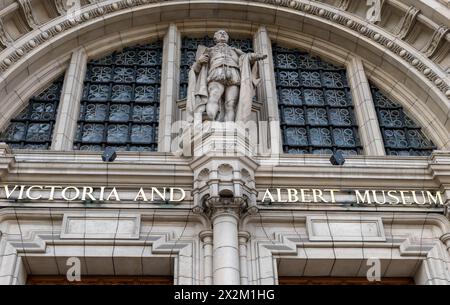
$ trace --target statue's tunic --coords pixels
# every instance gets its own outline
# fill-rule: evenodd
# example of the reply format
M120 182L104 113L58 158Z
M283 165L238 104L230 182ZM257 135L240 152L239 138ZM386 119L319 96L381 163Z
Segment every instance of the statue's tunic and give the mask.
M240 53L239 55L236 49L224 43L220 43L215 46L206 50L206 54L208 54L210 58L209 70L208 74L207 83L216 82L220 83L226 86L239 86L241 81L240 69L239 65L239 61Z

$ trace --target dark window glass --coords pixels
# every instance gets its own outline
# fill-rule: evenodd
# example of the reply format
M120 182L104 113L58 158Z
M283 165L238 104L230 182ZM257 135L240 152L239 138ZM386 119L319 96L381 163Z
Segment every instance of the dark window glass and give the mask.
M425 135L421 130L421 129L404 111L401 105L391 100L372 84L371 83L371 88L379 123L381 130L387 155L410 156L428 156L436 147Z
M213 38L207 37L201 38L183 38L182 43L181 61L180 74L180 87L179 98L182 99L186 98L187 94L189 71L191 67L194 63L196 58L197 49L199 45L203 45L207 47L211 47L214 46L214 42ZM230 46L240 49L245 52L253 52L252 40L248 39L230 39Z
M346 69L325 62L320 59L296 50L279 47L274 45L273 50L280 113L281 127L283 135L283 145L285 153L302 154L330 154L339 151L347 155L356 155L362 153L362 148L360 144L351 95L347 80Z
M75 143L75 149L80 150L96 151L103 150L107 147L112 147L118 151L157 151L158 133L159 122L161 69L162 59L162 46L160 42L132 47L97 60L89 61L85 82L78 127Z
M63 81L63 76L53 83L41 93L31 98L28 105L19 115L12 119L10 124L1 137L1 141L8 143L12 149L23 149L46 150L50 148L52 141L53 131L55 122L60 99Z

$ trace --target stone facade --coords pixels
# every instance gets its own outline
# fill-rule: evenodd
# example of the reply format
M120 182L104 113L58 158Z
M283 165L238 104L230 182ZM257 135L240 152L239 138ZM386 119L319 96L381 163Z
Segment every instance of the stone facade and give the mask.
M411 277L418 284L450 284L450 226L448 208L443 206L355 205L349 193L357 189L398 190L440 190L447 205L450 196L450 120L450 62L449 1L419 1L395 0L383 1L381 21L367 22L364 1L305 1L301 0L221 1L172 1L136 0L81 1L80 11L68 11L65 1L29 0L0 2L0 130L5 130L11 120L27 106L29 100L61 75L65 75L50 150L14 150L4 143L0 144L0 185L117 187L126 198L132 198L135 187L174 187L186 190L186 198L180 203L161 202L65 200L59 197L52 200L0 200L0 284L25 284L28 275L66 275L68 258L75 257L81 259L82 275L173 275L175 284L203 285L216 284L277 284L281 276L366 277L367 260L380 260L382 277ZM158 40L163 44L157 152L119 152L114 163L101 163L101 153L73 150L87 63L127 47ZM249 141L240 131L224 135L219 127L208 133L190 151L175 140L186 114L186 102L178 99L182 38L210 36L222 27L233 37L251 39L254 51L270 56L259 63L261 81L252 110L252 119L257 125L257 136ZM331 166L328 155L284 154L272 44L299 49L346 68L363 154L346 157L345 166ZM387 156L369 84L375 84L403 107L437 147L430 156ZM337 203L283 203L265 204L261 200L265 190L278 188L339 189L343 191ZM238 154L223 154L223 147Z

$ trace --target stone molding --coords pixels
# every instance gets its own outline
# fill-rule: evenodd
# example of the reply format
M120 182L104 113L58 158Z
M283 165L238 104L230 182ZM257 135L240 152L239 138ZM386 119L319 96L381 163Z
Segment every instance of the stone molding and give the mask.
M398 224L418 225L407 235L398 235L391 229L387 230L386 241L365 241L361 242L341 241L310 241L304 230L307 215L280 211L262 211L259 217L247 218L245 230L253 231L253 226L261 227L265 223L271 223L271 229L274 233L265 237L253 237L247 259L249 261L255 260L256 252L258 256L257 264L253 265L249 273L251 277L248 283L253 284L271 285L277 284L275 266L279 266L274 259L293 258L306 260L318 264L323 264L327 259L337 262L341 259L350 260L354 259L363 261L373 257L369 254L373 251L377 256L401 261L402 260L416 259L422 262L416 276L417 284L441 284L450 285L450 274L445 271L445 265L450 264L450 258L448 253L442 251L442 244L438 238L422 238L421 229L425 224L435 226L441 233L449 230L448 221L441 215L431 215L427 216L400 214L394 216L380 213L375 215L362 213L344 214L348 218L353 217L356 222L366 216L380 216L385 226L400 225ZM279 229L273 229L274 225L281 225L280 221L285 224L283 232ZM333 214L327 216L339 217L340 213ZM398 254L393 255L392 249L396 249ZM314 211L306 214L314 215ZM316 253L310 257L308 253Z
M342 10L335 10L331 6L304 0L255 0L249 2L256 6L262 3L303 13L306 17L338 25L344 26L356 35L360 35L369 39L394 53L398 59L406 62L425 76L431 85L437 88L450 99L450 81L446 79L443 72L432 62L421 57L418 51L404 43L392 39L393 35L378 27L354 15ZM91 23L96 19L122 11L129 11L130 8L147 7L156 5L161 6L172 5L171 1L143 0L117 0L100 2L83 7L79 16L72 18L62 16L55 19L49 24L39 28L39 33L20 45L19 40L15 44L15 50L6 50L0 54L0 71L4 72L11 68L16 62L20 62L21 58L47 41L51 40L66 31L79 27L86 23ZM430 42L434 54L436 42L436 36L440 42L444 31L438 29L437 33ZM21 4L26 8L29 0L21 0ZM31 16L26 20L32 20Z
M19 222L23 220L37 221L36 228L20 234L10 234L3 229L0 241L0 284L25 284L20 278L28 259L35 257L58 257L57 253L64 253L63 258L67 255L80 256L79 250L76 254L73 246L79 246L78 250L88 246L96 246L98 257L104 257L105 253L101 251L101 247L126 248L134 249L137 245L149 250L145 252L145 257L166 257L175 259L174 270L175 285L194 285L202 282L198 273L198 262L194 256L196 252L197 242L195 238L190 236L176 236L175 231L162 231L153 228L160 223L166 223L165 216L184 224L186 220L186 213L179 213L155 212L158 218L152 218L151 232L140 232L139 239L132 238L128 239L111 239L99 237L92 240L81 238L71 238L70 241L60 238L61 228L58 224L62 221L65 210L57 210L50 212L46 209L40 211L19 209L5 209L0 212L0 226L6 221ZM144 251L140 250L133 255L138 258L144 256ZM142 212L139 214L148 221L148 213ZM81 218L87 211L78 210L78 214ZM51 222L52 230L42 229L42 226L46 227ZM118 250L110 257L120 257L121 255ZM66 210L71 216L77 213L72 210ZM101 215L101 211L97 210L93 213ZM111 210L110 212L118 214L120 212Z

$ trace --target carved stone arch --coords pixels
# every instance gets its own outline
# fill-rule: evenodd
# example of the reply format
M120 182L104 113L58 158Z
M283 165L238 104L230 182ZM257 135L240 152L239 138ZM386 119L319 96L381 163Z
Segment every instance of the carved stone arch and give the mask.
M60 16L32 31L25 37L19 38L12 47L8 47L0 53L0 68L3 73L0 88L0 97L7 101L13 99L14 103L6 102L0 106L1 113L9 113L17 111L17 98L13 92L22 86L30 76L23 71L28 71L33 75L37 67L42 65L37 60L48 52L49 43L54 46L50 56L61 61L61 56L66 56L69 49L80 46L88 46L87 51L91 55L104 53L113 46L128 45L134 41L144 40L153 36L162 37L165 33L168 26L161 22L180 22L181 28L191 26L204 31L204 27L215 26L213 22L206 22L204 18L211 17L227 22L231 28L234 23L247 21L254 29L261 24L265 24L273 41L282 40L294 41L310 50L319 53L321 49L334 49L326 54L331 58L335 56L334 51L338 49L363 57L365 61L373 66L385 64L384 70L395 69L410 82L405 84L414 96L419 97L434 116L429 121L434 121L440 135L448 134L450 127L447 123L449 86L450 82L446 74L438 66L412 46L403 41L397 41L395 37L387 31L343 10L335 11L327 4L298 1L250 1L243 4L233 2L234 11L230 11L227 1L221 1L216 15L210 16L211 12L203 8L209 4L202 2L195 6L180 1L176 2L167 1L154 3L145 3L141 1L126 1L118 0L111 3L97 3L83 7L79 19L69 19L65 16ZM438 141L434 139L439 148L448 148L448 136ZM130 21L130 26L117 32L117 24L126 20ZM4 127L5 123L10 116L1 118L0 128ZM94 43L93 36L105 38ZM175 10L180 14L171 15L167 13ZM18 98L25 101L27 93ZM135 20L131 23L132 16L140 16ZM437 108L445 111L436 113ZM426 95L426 103L422 100Z

